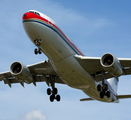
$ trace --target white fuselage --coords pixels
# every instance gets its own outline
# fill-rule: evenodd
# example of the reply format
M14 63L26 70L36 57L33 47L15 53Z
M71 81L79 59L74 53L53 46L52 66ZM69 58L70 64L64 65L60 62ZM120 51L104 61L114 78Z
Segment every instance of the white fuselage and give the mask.
M39 12L40 16L36 15L33 13L28 12L23 15L23 24L26 32L29 37L35 45L34 40L38 39L42 40L42 45L41 43L40 47L42 51L49 59L52 65L52 66L64 83L71 87L83 90L86 94L95 99L100 100L98 101L112 102L112 99L110 98L106 98L106 97L102 99L100 98L99 93L96 88L96 82L90 74L83 69L79 63L74 57L75 54L79 55L84 56L72 42L58 27L55 23L55 22L45 15Z

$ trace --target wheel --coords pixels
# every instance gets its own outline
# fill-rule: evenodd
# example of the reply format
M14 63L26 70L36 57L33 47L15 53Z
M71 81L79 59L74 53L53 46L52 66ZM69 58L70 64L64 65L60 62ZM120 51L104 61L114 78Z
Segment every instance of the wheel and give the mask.
M57 95L56 98L56 99L59 103L60 99L60 95Z
M111 92L107 91L107 98L110 98L110 93Z
M38 50L36 49L35 48L34 52L37 56L38 53Z
M53 102L55 98L55 96L53 95L50 96L50 101Z
M97 85L97 90L100 91L101 91L101 85L99 85L101 84Z
M40 48L38 51L39 51L39 54L43 53L42 52Z
M50 95L51 93L51 89L49 87L47 90L47 95Z
M40 49L39 52L40 55L42 53Z
M57 88L54 88L53 92L54 90L54 94L57 94L58 92Z
M102 92L104 91L100 92L100 98L104 98L104 93Z

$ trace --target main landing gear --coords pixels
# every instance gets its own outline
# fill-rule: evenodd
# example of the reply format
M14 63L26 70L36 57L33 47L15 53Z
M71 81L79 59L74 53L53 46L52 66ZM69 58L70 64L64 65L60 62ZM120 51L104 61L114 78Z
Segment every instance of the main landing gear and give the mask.
M57 95L58 90L57 89L57 88L52 89L52 91L49 87L47 90L47 94L50 95L50 101L53 102L55 98L59 103L60 99L60 95Z
M50 101L53 102L55 98L59 103L60 99L61 99L59 94L56 93L58 93L58 89L56 88L55 87L54 77L52 76L50 77L51 83L51 85L52 91L49 87L47 90L47 95L50 95Z
M108 90L108 85L103 82L102 85L102 87L99 83L97 86L97 89L100 93L100 98L104 98L104 96L107 96L107 98L110 98L110 92Z
M37 48L35 49L34 52L37 56L38 52L40 55L42 52L42 51L40 47L41 43L42 45L42 40L41 39L38 39L34 40L35 45L39 48Z

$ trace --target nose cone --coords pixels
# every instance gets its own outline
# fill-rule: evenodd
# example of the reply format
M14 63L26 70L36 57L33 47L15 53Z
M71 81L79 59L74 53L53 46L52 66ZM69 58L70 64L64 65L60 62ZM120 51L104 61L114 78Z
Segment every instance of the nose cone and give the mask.
M23 18L22 16L23 20L26 19L27 15L27 13L23 14Z
M34 13L31 12L27 12L23 14L23 20L32 19L37 19L42 18L40 16Z
M22 19L23 17L23 21L30 18L31 17L29 13L27 12L28 13L24 13Z
M23 21L26 20L30 19L35 18L36 15L33 13L27 12L23 14Z

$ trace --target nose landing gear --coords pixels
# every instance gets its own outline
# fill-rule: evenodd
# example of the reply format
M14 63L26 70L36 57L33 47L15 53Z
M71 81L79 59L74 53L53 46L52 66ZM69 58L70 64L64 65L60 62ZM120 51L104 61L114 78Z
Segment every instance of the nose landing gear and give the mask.
M38 52L40 55L42 52L40 48L37 49L35 49L34 52L37 56Z
M37 56L38 52L40 55L42 52L42 51L40 47L41 43L42 45L42 40L41 39L38 39L34 40L35 45L39 48L37 48L35 49L34 52Z

